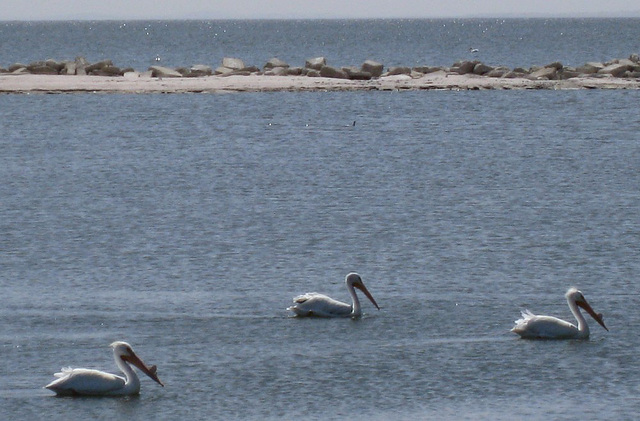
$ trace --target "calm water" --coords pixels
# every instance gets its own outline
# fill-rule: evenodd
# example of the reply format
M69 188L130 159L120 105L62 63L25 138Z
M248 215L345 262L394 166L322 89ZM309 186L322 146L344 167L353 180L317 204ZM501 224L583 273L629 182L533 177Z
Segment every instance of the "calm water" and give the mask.
M590 61L605 61L617 58L625 58L640 51L640 18L625 19L482 19L289 21L177 21L17 22L0 22L0 66L6 67L16 62L27 63L44 59L71 60L81 54L92 62L110 58L118 66L146 70L150 65L185 66L196 64L220 65L223 57L239 57L248 65L262 66L271 57L278 57L300 67L309 57L326 56L330 65L359 65L366 59L378 60L387 66L398 65L412 66L421 65L449 66L459 59L477 59L491 65L522 66L543 65L556 61L576 67ZM479 49L479 54L468 53L470 46Z
M640 99L640 92L518 92L290 93L222 95L47 95L0 97L2 128L0 271L3 374L0 381L1 406L9 418L156 418L293 419L307 413L312 418L437 419L572 419L577 409L591 419L631 419L636 416L639 366L635 355L639 342L632 328L640 323L636 277L639 271L640 207L640 116L630 111ZM115 370L108 344L115 339L129 340L147 362L158 365L164 389L143 378L142 395L135 399L57 399L41 388L63 364ZM569 318L563 294L569 285L579 285L596 310L605 314L610 333L594 324L591 341L527 342L508 333L521 307ZM300 320L289 318L285 310L294 294L317 290L345 300L344 274L358 270L383 309L379 312L367 303L363 320Z
M431 92L273 93L214 95L0 95L0 358L5 362L0 375L0 406L6 419L339 419L531 419L637 419L640 366L636 357L640 341L634 329L640 322L637 275L640 271L640 164L638 91L525 91ZM128 340L147 363L156 364L165 389L144 377L138 398L88 399L55 398L43 387L63 365L116 371L108 344L115 340ZM571 285L579 286L596 310L604 314L610 333L593 323L590 341L522 341L509 332L521 308L570 319L563 293ZM316 290L346 301L343 278L350 271L358 271L383 310L377 311L366 301L362 320L300 320L289 317L285 309L295 294Z

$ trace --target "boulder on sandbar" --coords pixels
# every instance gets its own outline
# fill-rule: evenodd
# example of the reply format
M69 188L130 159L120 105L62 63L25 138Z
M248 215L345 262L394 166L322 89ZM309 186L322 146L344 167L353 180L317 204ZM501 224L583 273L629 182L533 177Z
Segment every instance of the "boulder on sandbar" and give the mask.
M54 68L47 65L43 62L33 62L35 63L30 63L27 67L27 69L30 73L34 74L57 75L58 71Z
M473 61L467 61L457 62L451 67L450 71L454 73L457 73L461 75L472 73L476 65L480 63L479 61L475 60Z
M60 73L60 74L67 75L75 75L77 70L77 66L75 62L76 61L69 61L67 62L66 62L64 67Z
M123 73L123 77L128 80L135 80L140 78L141 76L141 74L139 72L135 71L128 71Z
M324 65L320 70L320 76L329 78L348 79L349 77L347 73L344 70L331 66Z
M244 72L255 73L259 73L261 72L259 68L256 66L248 66L238 70Z
M605 67L603 63L597 62L588 62L583 65L576 68L576 71L582 74L592 74L596 73L601 69Z
M528 72L524 71L524 69L520 68L516 69L513 69L513 70L506 73L501 77L509 79L518 78L523 78L528 77Z
M630 59L619 59L614 62L617 62L619 64L625 64L631 67L637 67L638 65L639 64L635 62Z
M115 66L106 66L99 69L94 70L90 73L91 75L100 76L122 76L123 72L122 71L119 67Z
M342 67L342 69L347 75L349 79L354 80L369 80L372 78L372 74L369 72L364 71L359 68L355 66L348 66L346 67Z
M442 68L437 66L417 66L412 68L412 70L423 74L428 74L437 72L442 70Z
M624 62L614 63L607 66L597 71L598 74L611 75L615 77L623 77L626 72L633 68L625 61Z
M362 71L370 73L372 77L379 77L382 75L384 67L383 64L372 60L367 60L362 64L361 68Z
M289 68L285 67L274 67L269 69L265 68L264 75L269 76L287 76L288 74Z
M251 72L246 70L235 70L229 73L220 74L219 76L224 76L222 77L229 76L250 76L251 74Z
M301 67L295 66L297 67L293 67L285 68L286 74L286 75L293 76L299 76L304 74L305 70L306 69Z
M318 57L314 58L308 59L305 62L305 67L308 68L315 70L321 70L323 66L326 66L327 62L326 58L324 57Z
M501 78L503 77L511 71L508 67L503 66L499 66L495 68L494 68L485 74L484 75L484 76L496 78Z
M556 79L557 68L553 67L543 67L541 68L535 68L529 75L530 80L552 80Z
M7 70L11 73L15 72L15 71L23 68L26 69L27 65L20 63L15 63L11 65L10 65Z
M227 58L223 58L222 65L224 67L234 70L241 70L245 68L245 64L244 64L243 60L236 58L231 58L225 57Z
M85 57L81 56L77 56L75 59L76 64L79 65L87 67L86 66L90 65L90 63Z
M411 75L413 70L409 67L403 66L394 66L389 68L386 74L387 76L404 75Z
M480 62L475 65L472 71L473 74L480 75L485 75L493 70L493 67L492 67Z
M299 76L305 74L305 69L298 67L273 67L273 68L265 70L263 74L267 76Z
M103 60L86 66L85 68L86 74L90 74L94 72L110 66L114 66L111 60Z
M29 74L29 72L27 68L25 67L19 67L10 72L12 75L16 75Z
M233 58L224 58L223 61L222 66L218 67L213 73L216 75L220 75L224 76L231 75L243 75L260 72L259 68L255 66L251 66L247 67L242 60Z
M233 69L223 66L218 66L213 72L214 75L225 75L233 73L234 71Z
M87 75L86 68L89 64L87 60L83 57L78 57L75 59L76 69L76 75Z
M582 74L573 68L566 67L561 70L561 71L557 72L556 78L560 80L564 80L573 78L578 77Z
M213 71L212 67L207 65L201 64L197 64L199 65L194 65L190 68L189 69L189 75L190 77L194 77L207 76L212 75Z
M153 66L149 67L149 69L152 73L152 77L164 78L181 77L182 77L182 74L175 70L174 69L162 66Z
M191 76L191 72L189 68L183 67L178 67L174 69L176 71L182 75L182 77L189 77Z
M264 70L267 70L277 68L290 68L289 64L277 58L271 58L263 67Z
M64 62L59 62L53 59L48 59L46 60L45 61L45 65L52 68L56 69L58 73L64 68L65 64Z

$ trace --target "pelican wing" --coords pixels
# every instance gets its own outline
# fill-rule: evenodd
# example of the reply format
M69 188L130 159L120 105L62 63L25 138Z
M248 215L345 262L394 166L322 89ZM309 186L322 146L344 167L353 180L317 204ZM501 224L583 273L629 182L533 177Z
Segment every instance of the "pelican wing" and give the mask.
M44 387L53 391L59 395L104 395L123 388L125 384L125 379L116 375L96 370L79 368L77 369L63 368L61 372L53 374L57 379Z
M325 295L313 292L294 297L294 305L288 308L288 310L293 311L297 316L304 317L346 317L350 316L352 309L351 305L335 300Z
M519 335L523 338L534 339L555 339L574 338L578 333L578 329L572 324L563 320L550 316L539 316L534 314L527 310L523 310L521 319L516 320L514 328L511 331Z
M317 296L325 296L322 294L320 294L316 292L311 292L309 293L308 293L297 296L293 298L294 303L303 303Z

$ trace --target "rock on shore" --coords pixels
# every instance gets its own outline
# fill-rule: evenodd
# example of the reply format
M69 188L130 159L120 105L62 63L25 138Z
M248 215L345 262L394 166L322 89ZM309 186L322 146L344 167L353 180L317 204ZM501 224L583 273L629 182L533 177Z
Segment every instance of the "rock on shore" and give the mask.
M326 57L315 57L307 59L302 67L294 67L275 57L268 60L262 70L255 66L247 66L241 58L223 57L221 65L213 70L211 66L204 64L173 68L162 66L151 66L147 70L154 77L166 78L173 77L197 77L215 75L221 76L263 74L278 76L303 76L358 80L366 80L383 76L406 75L414 78L438 71L444 72L448 74L473 75L496 78L506 78L523 77L535 80L564 80L576 77L595 77L640 78L640 57L636 54L631 54L629 58L612 60L606 63L589 62L575 68L566 66L559 62L538 66L533 66L529 69L519 68L510 69L504 66L491 66L476 60L457 61L451 67L425 66L408 67L404 66L391 66L384 72L384 64L368 59L360 66L330 66ZM78 57L74 60L58 61L51 59L26 64L14 63L6 69L0 67L0 74L92 75L97 76L122 76L126 73L136 71L130 67L117 67L110 59L89 64L85 57Z
M151 66L143 72L138 72L130 67L118 67L110 59L91 63L83 57L65 61L48 59L27 64L15 63L5 69L0 67L0 75L4 82L0 86L0 92L15 92L21 88L8 88L5 76L35 75L46 76L82 76L121 77L132 82L148 79L168 80L179 79L228 78L238 76L270 76L295 77L298 82L283 84L291 89L313 89L322 84L328 89L522 89L605 88L617 88L638 89L640 84L640 59L637 53L625 59L618 59L607 62L589 62L577 67L565 66L559 61L540 66L533 66L527 69L518 67L511 69L505 66L492 66L476 60L457 61L451 67L435 66L392 66L385 69L383 64L372 60L367 60L359 66L337 66L329 63L326 57L315 57L305 60L304 66L293 66L275 57L268 60L262 68L247 64L240 58L225 57L216 69L206 63L174 68L165 66ZM260 79L261 87L247 89L268 90L273 86L283 89L280 84ZM205 87L201 88L191 87L186 90L199 91L222 89ZM335 82L302 82L302 80L317 78ZM185 84L172 89L184 92ZM544 82L567 82L574 82L550 84ZM98 79L92 78L94 86ZM380 83L370 84L379 79Z

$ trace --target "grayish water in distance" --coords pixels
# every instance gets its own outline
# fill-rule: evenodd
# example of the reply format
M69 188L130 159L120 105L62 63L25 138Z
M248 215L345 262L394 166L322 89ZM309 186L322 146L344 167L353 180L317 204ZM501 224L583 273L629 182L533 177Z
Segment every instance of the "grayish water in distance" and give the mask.
M590 61L604 61L621 58L640 52L640 18L623 19L442 19L420 20L274 20L254 21L232 20L194 21L92 21L62 22L0 22L0 66L48 59L71 60L80 55L93 62L110 58L119 67L131 66L140 71L157 64L175 67L207 64L216 67L221 65L223 56L242 58L246 64L261 67L272 57L278 57L293 66L302 66L307 58L325 56L329 64L338 66L357 65L368 59L378 60L386 66L450 66L459 59L475 59L494 66L527 67L559 61L568 66L578 66ZM477 54L470 53L469 48L479 49Z
M640 271L640 120L638 91L431 91L427 92L275 93L152 95L0 95L0 357L5 363L0 375L0 403L5 419L341 419L531 419L636 419L640 368L636 355L640 341L634 329L640 322L637 275ZM156 364L165 389L143 377L141 395L134 398L56 398L43 387L63 365L116 371L108 343L127 340L147 363ZM592 335L589 341L525 341L508 332L522 308L571 320L563 294L570 285L580 288L596 311L603 313L610 333L591 322ZM310 320L290 318L285 309L296 294L315 290L345 301L344 275L357 270L382 309L378 312L365 300L361 320Z

